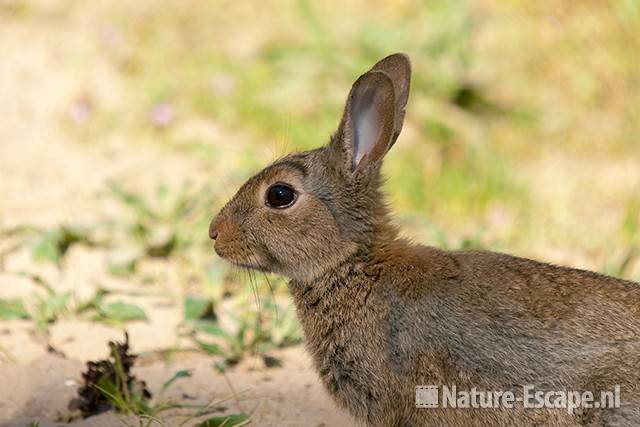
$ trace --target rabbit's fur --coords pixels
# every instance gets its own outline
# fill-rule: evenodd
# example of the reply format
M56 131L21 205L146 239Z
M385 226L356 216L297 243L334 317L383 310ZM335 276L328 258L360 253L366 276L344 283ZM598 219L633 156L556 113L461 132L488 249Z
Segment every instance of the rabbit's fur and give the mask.
M217 254L238 265L283 274L291 279L289 286L316 370L335 401L361 422L371 426L507 426L640 425L640 284L585 271L555 266L502 254L479 251L448 251L417 245L398 237L380 189L382 159L400 133L409 91L410 66L407 56L398 54L385 58L357 80L350 93L339 129L324 148L288 155L251 178L212 221L210 229ZM458 390L521 390L526 383L547 390L601 391L621 385L620 409L582 409L571 415L564 409L525 409L516 404L514 409L419 409L414 406L415 385L456 385ZM295 190L296 200L289 208L274 208L265 201L266 193L275 183L284 183Z

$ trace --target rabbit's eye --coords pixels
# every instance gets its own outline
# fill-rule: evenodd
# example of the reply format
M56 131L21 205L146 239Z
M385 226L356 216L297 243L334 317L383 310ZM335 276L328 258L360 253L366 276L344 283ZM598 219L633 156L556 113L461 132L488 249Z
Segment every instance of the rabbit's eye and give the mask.
M294 190L290 187L286 185L282 184L276 184L271 186L267 192L267 202L270 207L279 208L284 208L292 205L296 198L296 194Z

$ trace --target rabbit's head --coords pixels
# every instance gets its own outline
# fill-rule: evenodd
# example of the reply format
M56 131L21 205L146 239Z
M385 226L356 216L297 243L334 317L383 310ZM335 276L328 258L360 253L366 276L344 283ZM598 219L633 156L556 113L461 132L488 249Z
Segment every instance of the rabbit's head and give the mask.
M305 152L291 154L273 163L247 181L211 222L209 234L215 241L215 250L222 257L237 265L282 274L301 281L307 281L332 268L359 251L367 251L374 242L393 237L393 228L388 224L386 206L379 190L382 159L397 138L401 130L410 87L410 63L407 55L395 54L382 60L355 82L349 94L339 128L326 146Z

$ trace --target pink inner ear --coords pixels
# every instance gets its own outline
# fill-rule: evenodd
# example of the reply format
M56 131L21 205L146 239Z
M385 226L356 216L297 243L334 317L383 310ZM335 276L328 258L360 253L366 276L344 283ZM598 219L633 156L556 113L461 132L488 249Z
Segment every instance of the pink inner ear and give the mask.
M380 136L381 125L379 118L379 114L375 107L375 104L372 102L366 105L357 105L357 111L352 112L355 126L355 134L353 164L354 169L358 165L364 156L371 153Z
M354 84L348 100L344 123L347 137L344 141L343 149L348 149L351 153L351 170L354 171L365 163L379 162L386 152L394 130L394 116L395 100L392 83L389 77L381 72L374 71L362 75Z

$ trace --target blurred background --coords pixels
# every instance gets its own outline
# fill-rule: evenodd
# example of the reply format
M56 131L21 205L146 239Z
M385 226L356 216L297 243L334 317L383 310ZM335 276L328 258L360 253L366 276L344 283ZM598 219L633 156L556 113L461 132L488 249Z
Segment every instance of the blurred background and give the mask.
M213 391L187 375L177 383L181 394L232 396L241 383L251 390L244 405L238 399L228 409L248 415L257 426L288 419L296 411L325 420L335 412L330 401L319 398L317 407L296 407L294 396L305 394L304 383L322 395L300 345L302 338L282 278L234 270L215 255L206 233L209 220L247 178L280 155L323 145L337 126L351 83L381 58L398 50L411 55L414 79L403 134L385 160L386 188L399 225L419 242L446 248L485 248L601 272L633 280L640 280L640 0L524 1L503 0L443 1L334 1L286 0L257 2L152 0L93 2L53 0L0 0L0 374L9 379L0 388L14 400L0 405L0 423L20 419L80 419L65 408L78 386L84 362L109 355L108 340L121 340L125 328L152 392L171 376L176 363L201 363L201 375L210 375ZM120 412L140 414L139 407L125 405ZM261 375L272 379L268 386L260 386Z

